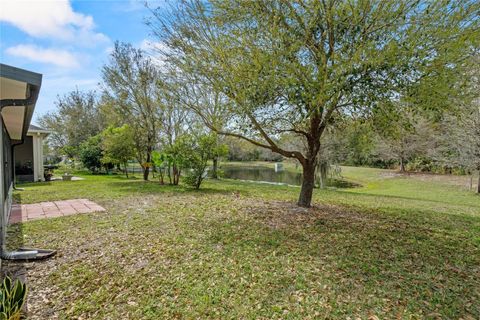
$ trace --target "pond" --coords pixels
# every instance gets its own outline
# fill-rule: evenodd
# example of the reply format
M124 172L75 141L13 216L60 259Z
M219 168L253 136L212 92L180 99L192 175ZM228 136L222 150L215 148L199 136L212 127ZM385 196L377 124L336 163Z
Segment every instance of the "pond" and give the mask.
M263 166L233 166L227 165L222 167L225 178L231 179L262 182L269 183L293 185L300 186L302 182L302 174L298 172L285 171L275 172L274 168L271 168ZM361 187L361 185L347 180L340 176L336 178L329 178L327 181L327 187L336 188L352 188Z
M301 173L287 171L275 172L274 168L270 168L261 166L223 166L222 169L224 173L224 177L230 179L245 180L274 183L294 185L301 185L302 179Z

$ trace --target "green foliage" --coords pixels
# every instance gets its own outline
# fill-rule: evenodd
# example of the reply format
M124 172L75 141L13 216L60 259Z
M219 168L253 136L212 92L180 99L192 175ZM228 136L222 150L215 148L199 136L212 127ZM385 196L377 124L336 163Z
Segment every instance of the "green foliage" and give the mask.
M186 184L196 189L200 188L202 181L206 178L207 172L206 172L208 161L214 157L220 157L226 155L228 152L228 147L225 145L218 145L216 135L212 134L206 134L198 136L185 136L183 139L183 143L185 150L184 166L190 169L189 170L184 180Z
M134 48L131 44L116 42L110 56L110 62L102 68L102 75L106 90L105 89L103 97L105 105L104 109L109 111L112 117L116 119L117 125L128 124L133 134L137 160L144 170L144 180L148 180L151 163L151 154L157 144L163 105L160 97L162 92L160 84L161 78L155 65L143 50Z
M56 173L59 174L72 174L72 172L76 169L75 164L76 163L72 160L68 160L68 159L62 163L59 164L57 170L56 168Z
M225 144L218 144L216 137L215 138L215 146L213 147L212 156L213 157L219 158L227 156L229 152L229 147Z
M101 135L98 135L91 137L84 142L80 145L79 158L85 167L92 172L97 172L102 166L102 156L101 139Z
M167 161L171 164L176 166L180 168L184 168L185 167L188 155L187 154L190 149L191 140L194 139L189 135L184 135L177 138L175 142L170 146L164 148L166 156Z
M192 151L193 139L192 135L183 135L178 137L173 144L165 146L162 152L152 151L152 160L158 170L161 184L163 184L164 176L168 175L171 184L178 185L182 169L189 167L190 155Z
M57 98L56 105L56 111L48 113L39 118L39 124L43 127L53 131L48 137L49 143L58 155L66 155L70 158L78 156L80 145L90 137L99 134L104 127L104 118L101 113L98 105L96 95L94 91L83 92L75 90Z
M374 146L373 141L373 135L371 129L367 125L363 125L359 123L352 123L352 127L347 130L347 144L346 148L348 152L346 163L354 165L368 165L371 158L372 152Z
M68 157L66 158L72 159L74 158L78 155L79 151L79 146L76 147L71 145L66 145L58 149L58 152L63 155L65 155Z
M101 143L103 150L101 161L104 164L109 164L122 165L124 168L124 172L128 178L127 165L128 161L135 157L135 145L133 132L129 125L124 125L121 127L109 127L102 132L102 143Z
M217 168L215 175L213 171L214 170L209 170L208 173L208 177L210 178L217 179L225 177L225 171L221 169Z
M448 164L440 162L428 157L414 157L406 166L406 170L410 172L421 172L443 174L448 174L463 175L467 174L469 168L459 166L455 163L450 163Z
M18 279L12 282L11 278L7 276L1 284L0 291L0 320L21 320L21 311L26 299L27 291L26 284L23 283Z
M173 163L171 157L166 153L162 153L157 151L153 151L152 154L152 161L159 175L160 183L164 185L164 179L165 175L170 174L170 170L169 169Z
M227 101L224 112L234 121L221 127L209 122L209 127L220 133L240 138L289 158L295 158L301 163L306 174L298 205L309 206L313 188L311 172L321 147L320 140L326 128L344 115L359 116L367 114L402 95L419 94L433 83L442 82L436 88L443 91L440 99L457 89L449 79L459 62L467 59L480 40L478 12L480 5L477 1L466 0L448 1L415 1L411 0L370 2L360 1L281 1L269 0L247 1L240 0L222 1L189 0L181 2L169 16L163 7L155 12L158 22L151 22L154 31L168 48L164 54L174 70L193 83L194 91L205 83L210 85L205 90L224 96ZM278 144L276 138L282 132L295 133L303 146L290 150ZM204 120L209 118L211 109L202 104L194 109ZM436 108L437 104L430 104L430 108Z

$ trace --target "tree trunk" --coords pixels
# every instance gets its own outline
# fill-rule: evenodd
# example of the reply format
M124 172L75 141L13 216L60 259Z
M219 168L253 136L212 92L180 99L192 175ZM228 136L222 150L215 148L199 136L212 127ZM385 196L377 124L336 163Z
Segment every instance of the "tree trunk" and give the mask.
M213 160L212 175L210 176L214 179L218 179L217 168L218 170L218 157L214 157Z
M148 150L147 153L146 161L144 165L145 165L143 169L143 179L144 181L148 181L149 174L150 172L151 154L151 150Z
M126 176L127 179L128 177L128 172L127 163L124 163L124 172Z
M150 169L149 166L145 166L143 169L143 179L144 181L148 181L149 173Z
M477 183L477 192L476 190L477 194L480 194L480 172L479 170L479 175Z
M172 166L173 180L173 185L178 185L177 174L177 167L175 164Z
M404 160L401 156L400 161L400 172L404 173L406 171L405 169L405 165Z
M172 185L172 174L171 169L172 171L171 166L171 165L172 164L168 163L168 172L169 184Z
M307 208L311 206L311 202L315 183L315 160L307 160L302 164L303 170L303 177L301 189L299 198L298 202L298 206Z
M164 169L160 167L159 172L159 180L161 185L164 185Z
M195 188L197 190L199 190L200 187L202 182L202 177L199 177L197 180Z

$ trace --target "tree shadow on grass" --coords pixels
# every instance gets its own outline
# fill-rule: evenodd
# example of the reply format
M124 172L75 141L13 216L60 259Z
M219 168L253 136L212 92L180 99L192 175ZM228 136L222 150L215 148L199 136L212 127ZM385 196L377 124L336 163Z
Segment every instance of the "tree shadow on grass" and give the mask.
M133 181L125 180L121 180L121 182L108 182L105 184L107 188L112 188L112 190L118 192L131 195L134 194L159 194L163 193L184 194L231 194L234 190L224 190L216 188L208 187L202 187L198 190L186 186L180 185L161 184L158 182L153 181L131 180Z
M470 207L474 206L472 203L463 205L459 203L455 203L447 202L441 200L437 200L424 198L404 196L395 195L379 194L374 194L366 192L357 192L359 191L352 192L345 190L338 189L334 191L346 195L353 196L358 195L362 197L377 198L384 198L388 202L389 199L410 200L428 203L445 204L452 206L465 206ZM479 200L478 205L480 209L480 202Z
M267 265L268 259L274 251L277 258L285 263L275 273L290 275L287 282L279 278L271 280L281 288L264 296L264 303L277 300L279 295L291 293L293 287L306 287L307 291L316 289L309 286L319 279L331 287L331 299L341 301L346 299L353 309L370 310L380 309L398 312L405 311L424 316L436 314L446 318L456 318L468 316L478 317L480 313L479 305L480 245L475 239L475 230L463 235L455 229L457 225L435 219L432 226L425 221L410 221L391 217L387 218L372 214L349 211L343 212L325 207L310 210L308 215L284 209L289 206L285 204L274 209L259 208L258 212L250 210L258 223L254 224L237 219L227 223L223 222L213 223L211 229L216 231L208 238L212 245L222 247L227 254L241 257L244 253L257 257L256 266ZM312 272L321 268L325 274Z

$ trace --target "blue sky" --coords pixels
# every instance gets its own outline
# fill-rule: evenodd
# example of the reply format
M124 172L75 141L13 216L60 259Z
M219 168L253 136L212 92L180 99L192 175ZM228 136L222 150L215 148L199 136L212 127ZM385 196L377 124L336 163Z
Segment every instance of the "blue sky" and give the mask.
M144 5L144 1L131 0L0 0L0 62L43 74L42 89L37 103L34 120L39 116L54 109L57 95L62 95L77 88L82 91L97 88L101 78L100 67L108 61L109 53L116 40L133 43L135 46L144 48L155 41L143 20L151 14ZM149 0L149 7L165 6L165 0Z

